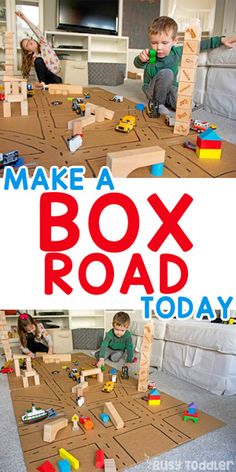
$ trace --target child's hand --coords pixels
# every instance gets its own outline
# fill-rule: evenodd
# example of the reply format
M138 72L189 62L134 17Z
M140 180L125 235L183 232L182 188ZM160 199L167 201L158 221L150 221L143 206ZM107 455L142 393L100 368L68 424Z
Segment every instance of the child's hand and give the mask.
M149 58L149 49L147 49L143 50L139 55L139 58L143 63L148 62Z
M16 16L17 16L23 20L25 19L25 15L21 12L19 11L17 11L15 12Z
M98 362L97 363L97 367L100 368L101 368L101 367L104 363L104 358L100 358Z
M36 355L32 352L30 352L26 355L32 358L36 357L34 356Z
M227 37L221 39L222 44L227 47L230 48L234 47L236 42L236 36L233 36L229 38L225 38Z

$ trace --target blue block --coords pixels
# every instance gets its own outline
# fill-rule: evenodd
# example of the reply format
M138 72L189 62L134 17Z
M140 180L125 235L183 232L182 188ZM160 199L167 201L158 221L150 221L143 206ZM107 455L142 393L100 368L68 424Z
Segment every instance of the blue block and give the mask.
M164 162L162 163L155 164L151 166L151 174L157 177L162 175L163 174Z
M138 110L143 111L145 109L145 105L141 103L139 103L135 105L135 109Z
M100 415L100 420L101 418L103 422L106 423L110 420L110 418L107 414L103 413L101 414Z
M218 141L222 141L222 139L212 128L208 128L208 129L201 133L200 133L199 137L201 140L205 140Z
M63 459L65 460L60 460L57 465L58 465L59 471L62 472L69 472L71 471L70 464L67 459Z

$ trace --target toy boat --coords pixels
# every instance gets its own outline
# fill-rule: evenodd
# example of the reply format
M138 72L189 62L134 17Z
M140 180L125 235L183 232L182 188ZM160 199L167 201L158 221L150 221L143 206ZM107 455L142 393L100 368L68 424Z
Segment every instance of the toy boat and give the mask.
M40 421L44 419L48 416L48 412L40 408L36 408L34 404L32 404L32 408L30 410L26 410L25 414L22 416L22 420L24 424L29 424Z

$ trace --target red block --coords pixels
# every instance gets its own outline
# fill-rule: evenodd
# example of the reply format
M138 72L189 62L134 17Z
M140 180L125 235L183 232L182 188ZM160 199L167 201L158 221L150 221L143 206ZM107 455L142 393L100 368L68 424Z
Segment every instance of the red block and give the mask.
M188 413L188 412L186 409L184 412L184 416L193 417L199 417L198 412L197 412L193 414Z
M96 458L95 467L100 469L104 469L104 451L102 450L97 450L96 453Z
M222 145L222 141L202 139L201 140L200 136L197 136L197 140L196 143L199 148L204 149L221 149Z
M148 395L148 399L151 400L160 400L160 395Z
M56 472L56 470L52 464L51 465L50 461L46 461L38 467L36 468L41 472Z

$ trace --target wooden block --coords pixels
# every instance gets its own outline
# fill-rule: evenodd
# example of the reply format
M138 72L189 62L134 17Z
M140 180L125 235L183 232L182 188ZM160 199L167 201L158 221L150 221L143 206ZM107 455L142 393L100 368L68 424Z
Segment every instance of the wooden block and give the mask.
M23 381L23 386L24 388L28 388L29 386L28 378L26 377L22 377Z
M23 376L28 378L29 377L34 377L36 373L37 372L33 369L30 371L25 371L23 372Z
M109 459L104 459L104 472L116 472L117 469L116 468L115 462L113 458Z
M103 122L105 119L105 108L100 106L96 108L95 113L95 121L98 122Z
M192 109L192 97L190 96L178 95L177 102L177 110L178 108L187 109Z
M190 128L190 123L181 122L176 120L174 130L174 134L182 135L187 136L189 134Z
M78 397L79 396L83 396L83 390L88 387L88 382L86 381L82 381L84 382L81 382L73 387L72 388L72 393L76 393ZM80 378L81 380L81 377Z
M91 115L92 105L93 104L87 103L86 102L85 111L85 116L89 116Z
M81 124L82 128L91 124L95 123L95 116L93 115L89 115L91 116L85 116L78 119L78 120Z
M47 361L52 362L57 362L55 361L64 362L71 362L71 354L50 354L52 355L47 354L43 354L42 356L43 362Z
M190 109L177 108L176 113L176 120L179 121L183 122L190 123L191 118L192 114L192 110Z
M10 65L6 64L5 63L4 68L7 73L13 73L13 66L9 64Z
M21 103L21 116L28 116L28 102L25 100L24 99Z
M79 85L71 85L71 84L67 87L69 87L69 94L82 94L83 92L83 87Z
M189 41L184 41L183 50L183 55L187 54L188 55L194 54L195 55L199 54L200 46L200 42L197 40L187 40Z
M19 377L21 375L20 370L19 360L18 359L14 359L14 368L16 377Z
M5 47L5 55L13 55L13 51L14 51L13 47Z
M34 378L35 382L35 385L40 385L40 378L38 374L35 374Z
M23 102L24 98L22 94L9 94L11 95L7 95L7 98L6 96L8 102L10 103L15 102Z
M152 344L154 331L153 323L149 321L144 327L144 331L143 338L141 346L140 367L138 383L138 391L140 392L144 392L146 391L148 387L149 371L151 355Z
M194 82L195 80L196 73L196 69L192 68L181 68L180 75L180 82Z
M121 178L126 177L134 170L138 168L156 164L164 162L165 158L165 151L161 147L157 146L150 146L152 147L140 148L142 147L123 151L113 152L109 152L107 155L106 164L111 170L113 177L119 177Z
M59 430L60 430L68 426L68 419L66 418L59 418L55 420L50 420L50 422L46 424L44 424L43 439L44 442L49 442L49 443L54 441Z
M25 82L27 81L23 78L16 77L12 75L13 76L8 75L4 75L3 78L3 82Z
M105 108L105 118L111 120L113 119L115 112L112 110L108 110L110 109Z
M81 373L83 377L91 376L92 375L101 374L101 368L92 368L90 369L84 370L83 369Z
M200 40L201 38L201 28L199 26L193 25L185 29L184 41L185 40Z
M103 412L108 414L116 429L120 429L124 427L124 422L121 417L112 403L113 402L105 402L104 410L105 411Z
M81 122L80 122L77 120L73 120L72 125L72 132L73 136L80 134L82 134L82 126Z
M194 91L194 84L192 83L183 82L179 82L178 92L178 96L180 94L191 96L192 96Z
M3 116L4 118L9 117L11 117L11 104L5 101L3 103Z
M186 54L182 56L181 65L181 67L188 68L196 68L198 63L198 55L190 55Z

